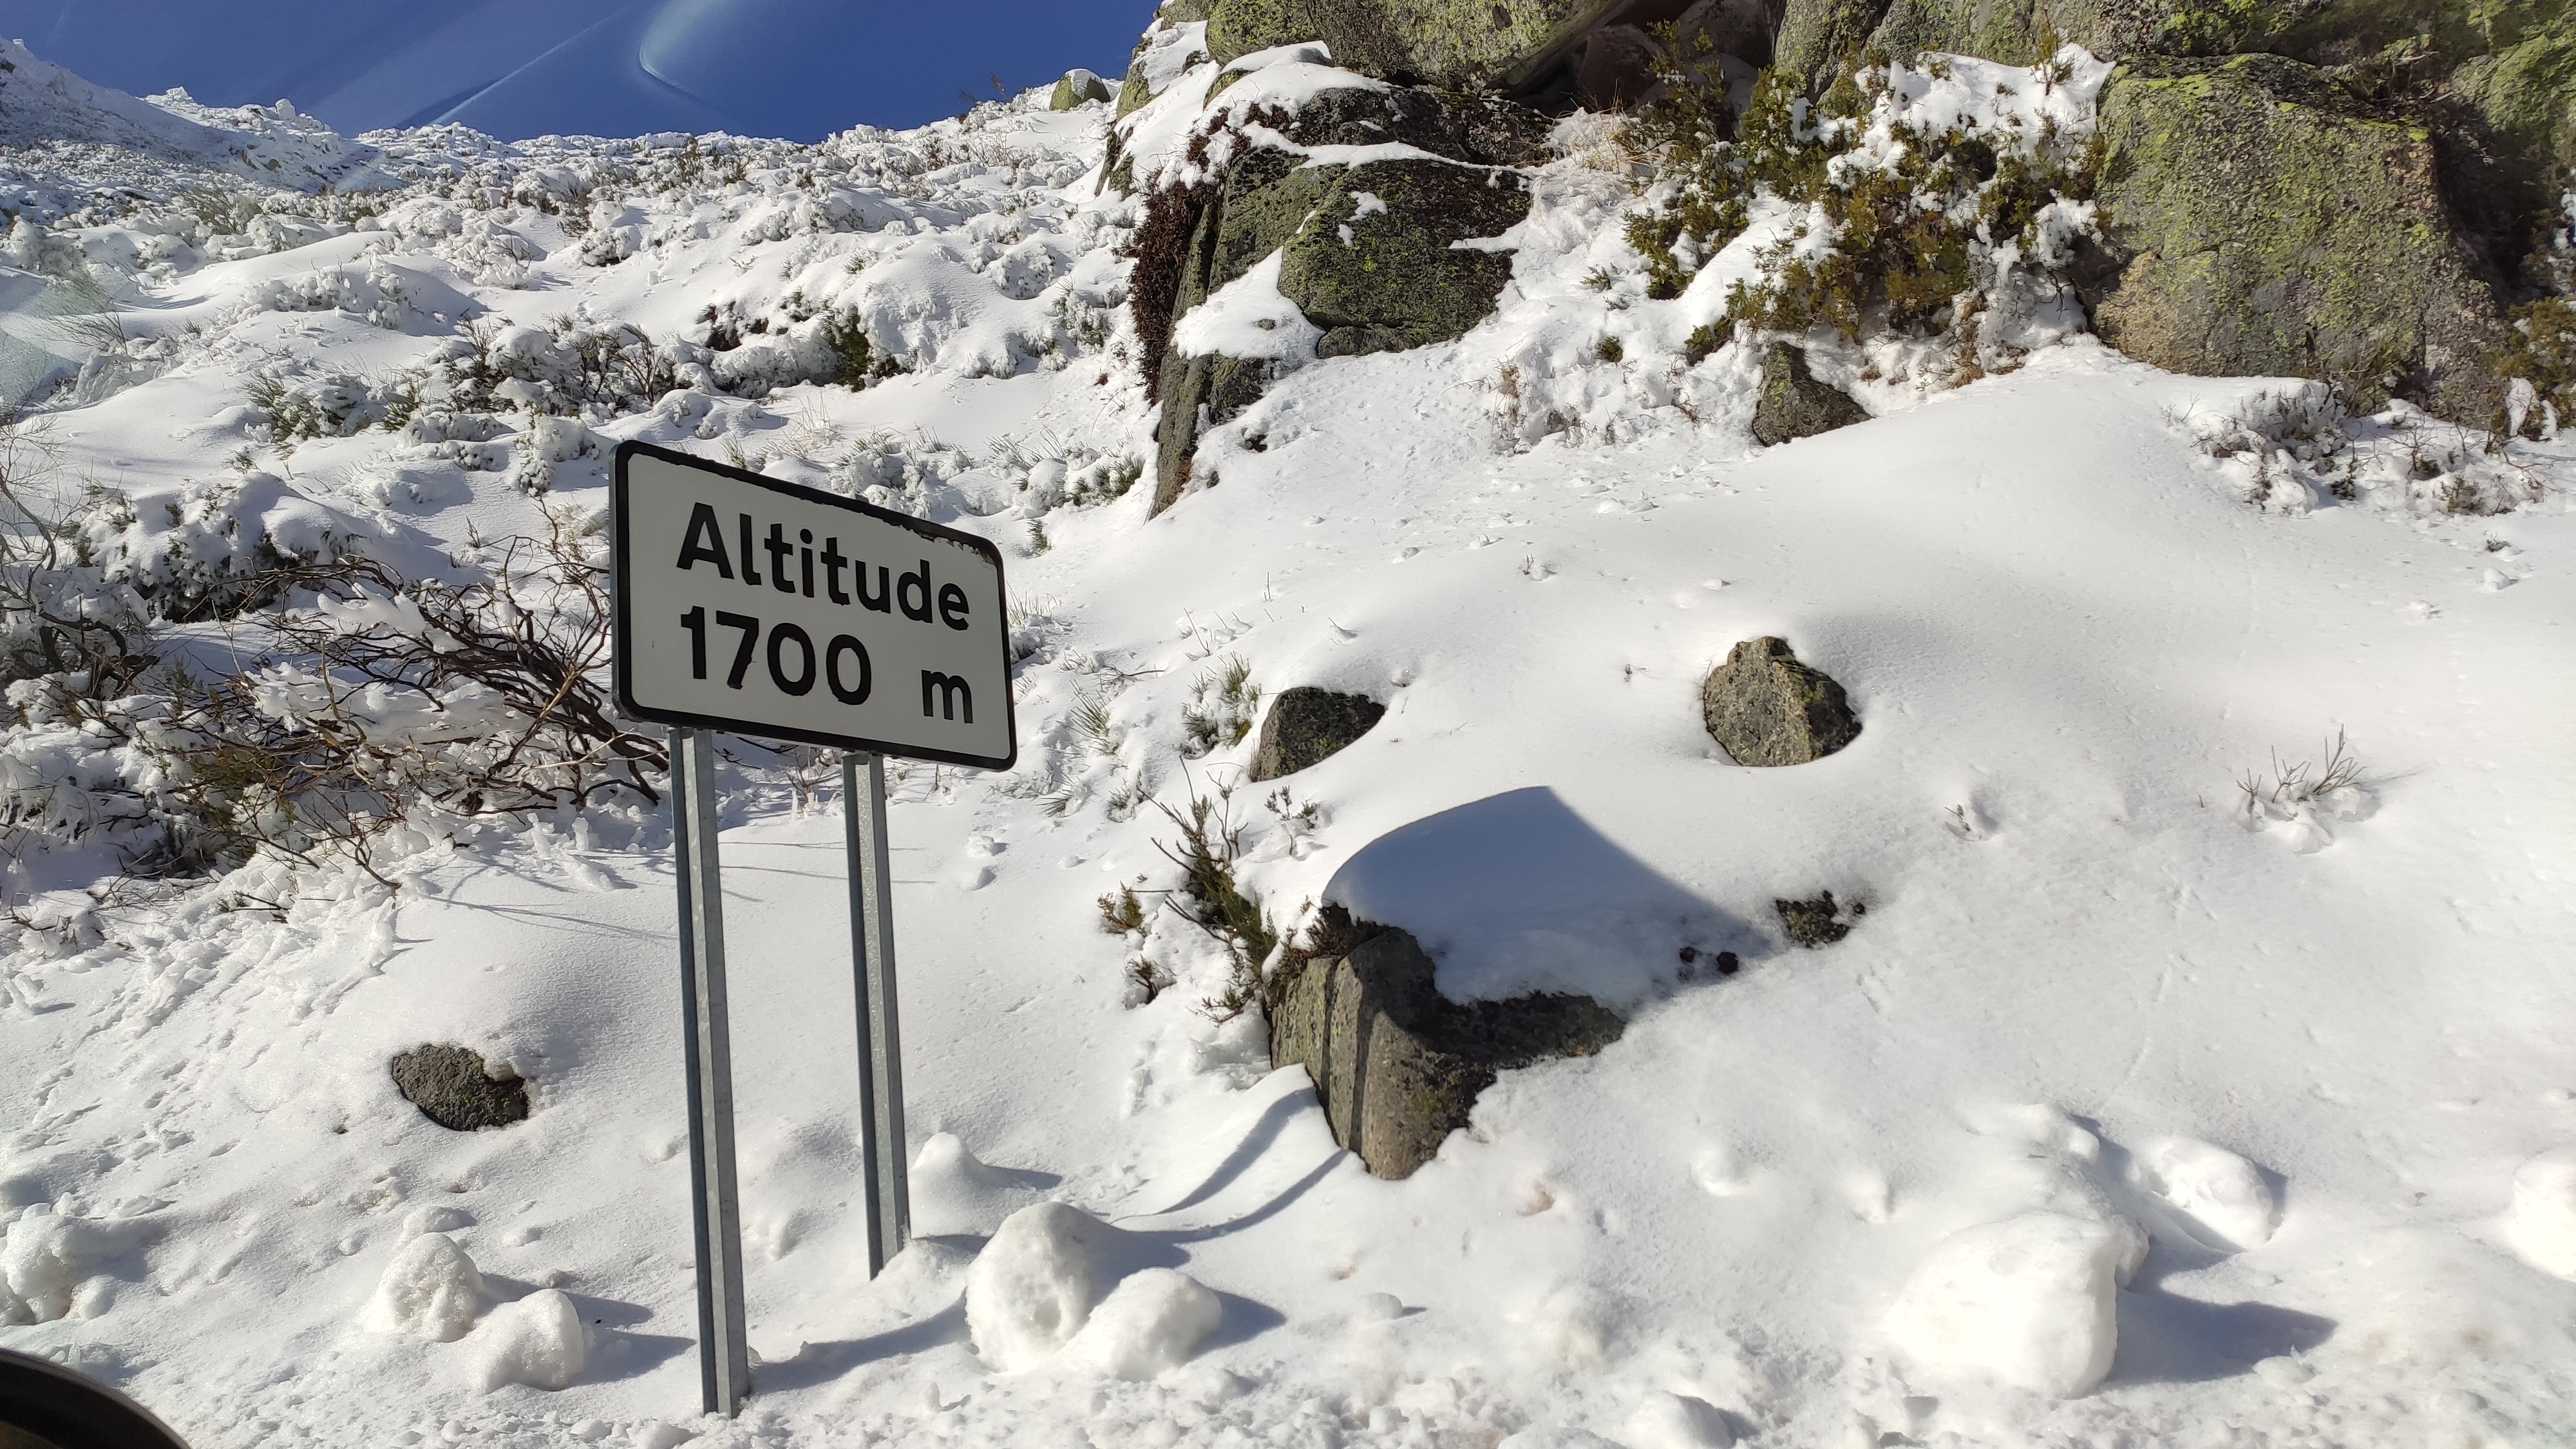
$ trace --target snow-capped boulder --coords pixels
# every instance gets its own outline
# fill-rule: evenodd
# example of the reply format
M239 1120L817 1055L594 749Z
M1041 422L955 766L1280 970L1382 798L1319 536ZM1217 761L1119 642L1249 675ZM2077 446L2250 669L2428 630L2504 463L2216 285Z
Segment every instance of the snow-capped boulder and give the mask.
M1049 109L1056 111L1070 111L1082 105L1113 100L1115 95L1105 80L1087 69L1075 68L1060 78L1050 96Z
M1412 934L1356 920L1330 905L1308 944L1330 943L1327 954L1292 956L1274 973L1268 999L1273 1061L1304 1065L1317 1086L1336 1142L1359 1156L1371 1174L1404 1179L1433 1157L1450 1132L1466 1125L1475 1099L1499 1072L1556 1057L1591 1055L1622 1035L1622 1018L1585 995L1537 992L1500 1001L1454 1002L1439 992L1433 962Z
M1149 379L1161 404L1155 510L1171 506L1189 482L1198 436L1255 401L1277 375L1314 358L1409 348L1460 336L1488 313L1510 274L1510 249L1486 244L1522 219L1531 204L1518 168L1543 157L1544 119L1504 101L1393 87L1326 64L1318 47L1294 46L1252 55L1213 79L1201 109L1172 115L1177 95L1122 126L1107 179L1149 193L1130 294ZM1194 309L1213 302L1265 311L1271 303L1301 314L1293 350L1275 346L1276 318L1247 317L1267 334L1250 348L1180 330ZM1229 289L1276 255L1277 279L1253 299Z
M406 1241L387 1266L362 1318L367 1327L377 1332L408 1335L441 1342L457 1340L474 1327L484 1283L475 1264L460 1246L442 1232L425 1232Z
M1710 735L1737 765L1778 766L1806 763L1837 752L1858 737L1862 727L1838 681L1798 660L1789 643L1772 635L1738 642L1703 682L1701 697L1703 722Z
M1279 692L1262 722L1250 775L1253 782L1264 782L1303 770L1342 750L1372 728L1384 716L1386 706L1364 695L1338 693L1311 686L1297 686Z

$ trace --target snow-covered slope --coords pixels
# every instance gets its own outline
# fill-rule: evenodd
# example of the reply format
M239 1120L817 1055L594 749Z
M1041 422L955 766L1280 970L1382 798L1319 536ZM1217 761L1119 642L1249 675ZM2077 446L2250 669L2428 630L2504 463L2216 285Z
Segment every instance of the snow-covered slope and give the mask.
M1454 1445L2548 1445L2575 1424L2576 1069L2565 1052L2576 793L2564 768L2576 447L2477 442L2403 409L2298 438L2270 381L2170 377L2074 337L1951 391L1863 354L1842 359L1873 420L1769 451L1746 431L1760 363L1735 344L1691 365L1677 351L1703 296L1647 302L1614 223L1629 193L1583 134L1541 174L1498 315L1457 344L1304 366L1202 445L1219 479L1153 520L1133 479L1151 447L1118 253L1138 208L1094 186L1108 115L1021 99L913 133L852 132L815 147L678 136L510 147L454 130L376 137L393 190L255 245L161 227L162 202L93 200L28 240L115 282L130 337L42 416L55 487L91 480L144 502L110 551L153 578L229 535L352 536L412 572L471 571L482 543L602 507L605 445L638 437L911 510L1003 543L1019 619L1021 766L1007 776L897 765L892 818L918 1240L876 1283L866 1277L839 811L816 760L740 748L725 807L738 1096L757 1394L737 1423L699 1418L668 819L630 805L395 840L367 874L256 864L216 883L90 886L114 854L18 828L0 1030L0 1345L53 1355L136 1393L200 1443ZM1285 925L1330 897L1417 933L1456 996L1583 989L1630 1018L1603 1054L1507 1074L1418 1175L1385 1183L1336 1149L1302 1070L1271 1071L1259 1016L1212 1020L1225 954L1172 912L1109 935L1097 899L1175 885L1170 817L1210 797L1241 827L1241 882ZM1699 681L1736 641L1773 633L1845 684L1864 724L1849 749L1792 769L1736 768L1700 726ZM1221 679L1238 661L1252 684L1368 692L1390 710L1360 743L1277 786L1248 786ZM387 1058L425 1040L467 1043L533 1083L525 1124L454 1135L394 1095ZM71 723L30 722L0 752L21 811L114 776ZM538 419L576 384L546 360L624 325L656 396ZM1839 944L1789 946L1772 903L1825 890L1868 909ZM2359 783L2309 803L2270 790L2342 732ZM1038 1300L1105 1303L1054 1353ZM850 328L900 370L837 386ZM1686 969L1682 947L1740 955L1731 976Z

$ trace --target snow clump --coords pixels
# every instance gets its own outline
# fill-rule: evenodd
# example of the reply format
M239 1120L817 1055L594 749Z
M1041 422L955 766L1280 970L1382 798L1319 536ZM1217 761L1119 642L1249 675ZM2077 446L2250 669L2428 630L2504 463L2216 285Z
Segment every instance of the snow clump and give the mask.
M73 1299L88 1265L107 1245L103 1232L90 1222L58 1214L49 1205L39 1204L29 1208L0 1235L0 1325L60 1320L70 1315Z
M2057 1398L2080 1397L2099 1384L2110 1368L2116 1345L2115 1292L2129 1239L2112 1225L2058 1213L2035 1212L1964 1230L1942 1241L1913 1276L1885 1321L1890 1340L1900 1355L1927 1371L1983 1378Z
M2187 1138L2169 1138L2153 1143L2134 1160L2131 1175L2137 1188L2161 1200L2188 1221L2194 1236L2214 1246L2240 1251L2267 1243L2279 1223L2280 1208L2273 1189L2253 1163L2225 1149Z
M461 1338L473 1327L483 1287L481 1274L464 1250L443 1233L431 1231L409 1239L388 1265L364 1314L366 1326L377 1332L412 1335L441 1343Z
M1712 1405L1700 1398L1657 1390L1648 1392L1627 1424L1627 1441L1631 1449L1731 1449L1737 1440L1725 1417Z
M1113 1378L1135 1381L1151 1379L1188 1361L1201 1342L1218 1326L1224 1313L1217 1295L1185 1274L1166 1268L1144 1268L1126 1278L1101 1302L1065 1347L1065 1355Z
M966 1293L967 1322L978 1354L998 1371L1013 1372L1031 1367L1054 1354L1082 1328L1094 1303L1087 1241L1100 1225L1090 1216L1066 1204L1049 1201L1020 1210L1005 1220L968 1269Z
M587 1337L577 1308L561 1290L544 1289L496 1309L477 1338L480 1387L486 1394L514 1382L549 1391L566 1388L580 1375L587 1361Z
M2576 1146L2563 1146L2531 1158L2516 1172L2504 1225L2506 1238L2516 1253L2533 1266L2561 1278L2576 1279Z

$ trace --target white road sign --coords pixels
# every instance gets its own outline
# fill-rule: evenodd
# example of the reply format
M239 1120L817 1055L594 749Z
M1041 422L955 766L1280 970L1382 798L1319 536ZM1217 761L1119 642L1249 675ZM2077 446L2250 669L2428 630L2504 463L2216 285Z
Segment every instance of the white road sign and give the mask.
M625 710L642 719L995 769L1009 769L1016 755L1002 561L992 543L951 529L652 446L628 441L617 449L612 505L616 685Z

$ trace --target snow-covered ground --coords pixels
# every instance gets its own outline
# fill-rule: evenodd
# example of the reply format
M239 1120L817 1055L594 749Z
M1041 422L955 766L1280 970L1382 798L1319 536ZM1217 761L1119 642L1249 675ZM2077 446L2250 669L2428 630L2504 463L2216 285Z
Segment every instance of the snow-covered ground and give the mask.
M1964 388L1928 387L1896 355L1821 357L1879 416L1781 449L1750 441L1757 357L1678 355L1741 258L1673 302L1646 301L1615 222L1630 192L1583 137L1543 172L1497 315L1457 344L1303 366L1200 448L1217 481L1148 520L1149 422L1122 300L1134 204L1095 189L1107 108L1048 113L1040 94L925 129L799 147L716 138L499 146L458 130L367 137L389 206L233 234L176 220L178 192L227 163L120 160L142 201L12 234L21 266L67 244L118 272L130 341L46 414L53 481L175 501L119 546L165 558L189 506L421 562L603 504L606 445L637 437L909 509L1002 543L1020 618L1020 766L1008 776L896 765L892 817L917 1239L877 1282L867 1279L839 803L744 747L724 839L755 1396L738 1422L699 1417L668 820L628 808L426 840L374 879L271 865L115 908L80 892L102 857L19 833L0 1020L0 1345L52 1355L135 1393L199 1444L895 1444L1220 1446L2555 1445L2576 1434L2576 976L2576 792L2562 758L2576 701L2576 443L2515 442L2500 456L2403 408L2294 443L2273 380L2177 378L2068 337ZM1168 806L1219 795L1243 834L1242 882L1285 924L1329 897L1417 933L1455 996L1588 990L1629 1017L1603 1054L1507 1074L1418 1175L1385 1183L1335 1148L1303 1070L1271 1071L1259 1018L1211 1019L1224 953L1171 912L1115 937L1095 900L1174 884ZM663 349L676 384L645 412L429 426L467 364L623 322ZM1735 641L1768 633L1847 686L1864 732L1817 764L1736 768L1700 726L1698 684ZM1390 711L1356 746L1275 786L1247 786L1219 680L1237 660L1268 696L1299 684L1372 694ZM525 1124L451 1134L394 1094L387 1058L424 1040L468 1043L533 1083ZM380 408L407 376L430 390L413 423L278 442L244 400L255 377ZM811 375L834 317L907 369L862 390L787 380L758 402L719 389ZM1771 903L1825 889L1868 910L1838 945L1790 947ZM2268 790L2341 733L2360 779L2310 802ZM1735 975L1686 971L1681 947L1739 953Z

